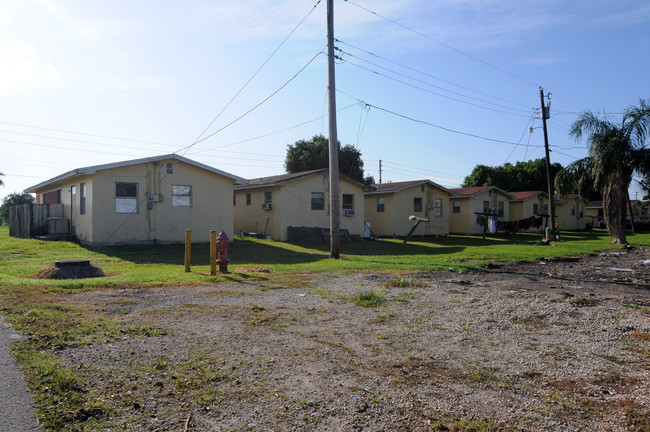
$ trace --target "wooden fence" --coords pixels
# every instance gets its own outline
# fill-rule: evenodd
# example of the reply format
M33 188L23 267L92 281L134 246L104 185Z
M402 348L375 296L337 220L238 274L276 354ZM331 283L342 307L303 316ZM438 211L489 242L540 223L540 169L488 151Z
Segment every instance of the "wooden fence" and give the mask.
M47 219L48 213L46 204L23 204L10 207L9 216L9 234L11 237L24 238L31 238L35 236L46 235L48 230Z

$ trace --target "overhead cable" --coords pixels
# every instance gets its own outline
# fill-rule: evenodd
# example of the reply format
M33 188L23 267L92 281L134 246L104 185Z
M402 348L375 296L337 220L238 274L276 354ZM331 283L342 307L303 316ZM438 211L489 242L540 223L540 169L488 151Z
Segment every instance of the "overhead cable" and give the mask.
M447 131L448 132L471 137L487 141L506 144L515 145L515 146L520 144L514 142L490 138L456 130L438 125L432 123L424 120L416 119L412 117L384 108L362 101L338 89L337 91L344 95L357 100L357 101L366 103L369 106L378 110L383 111L388 113L408 120L417 123L424 124L428 126Z
M222 109L208 125L196 139L193 144L178 151L185 150L184 154L194 145L202 141L201 138L214 123L239 95L262 69L293 34L312 13L322 0L318 0L305 16L301 20L289 33L278 46L247 81L246 82Z
M455 86L462 89L505 102L525 108L529 108L529 106L518 102L513 101L494 95L464 86L417 69L376 54L359 47L338 39L336 39L337 43L345 45L387 62L394 64L401 67L442 82ZM443 89L445 88L439 87Z
M348 52L344 51L339 48L335 48L342 53L371 65L392 73L412 80L441 90L449 93L469 99L489 104L507 109L524 112L528 112L532 109L522 104L526 109L512 107L488 101L463 94L459 92L453 91L417 78L399 72L382 66L364 59ZM455 98L437 93L432 93L434 94L454 100L466 103L466 102ZM356 66L356 64L348 61L343 57L341 61L347 62ZM369 70L380 75L386 76L375 71Z
M290 79L264 99L253 107L229 123L228 123L216 131L200 139L197 139L194 143L177 151L179 152L185 150L184 154L191 148L195 145L208 139L232 125L240 120L261 106L278 93L284 88L305 70L319 55L323 54L323 51L320 51Z
M443 46L460 54L510 76L528 84L538 87L540 86L525 78L519 76L472 55L464 52L445 43L435 39L423 33L409 27L396 21L381 15L380 14L355 3L349 0L344 0L345 2L353 5L372 14L404 29L414 33L424 38Z

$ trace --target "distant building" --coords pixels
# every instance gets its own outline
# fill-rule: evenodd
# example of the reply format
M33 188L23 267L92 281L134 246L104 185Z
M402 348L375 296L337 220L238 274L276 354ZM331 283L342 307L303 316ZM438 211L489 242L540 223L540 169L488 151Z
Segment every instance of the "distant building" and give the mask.
M29 188L25 192L36 194L37 203L45 204L52 207L52 213L57 215L47 223L56 227L56 232L66 231L77 236L81 243L93 245L111 245L149 243L175 243L184 242L186 229L192 230L192 242L208 242L210 230L225 231L229 238L233 238L233 216L232 205L233 187L236 182L246 182L244 179L189 159L174 154L166 155L81 168L70 171Z
M515 199L513 195L494 186L482 186L478 187L456 188L449 190L454 194L450 199L451 203L450 214L450 232L453 234L482 234L485 228L480 223L481 221L480 214L492 213L497 221L510 221L509 206L510 200Z
M414 216L427 219L430 221L420 223L412 235L422 236L445 235L449 234L449 198L452 194L449 190L429 180L416 180L410 181L376 184L371 186L371 190L365 193L365 219L369 224L373 233L378 236L407 236L414 223L409 217Z
M329 170L325 168L316 170L252 179L243 184L235 186L234 199L234 228L237 233L244 232L254 233L281 241L289 241L289 227L317 227L330 230ZM348 231L352 235L361 237L364 227L364 215L363 196L365 185L343 175L339 175L340 228Z

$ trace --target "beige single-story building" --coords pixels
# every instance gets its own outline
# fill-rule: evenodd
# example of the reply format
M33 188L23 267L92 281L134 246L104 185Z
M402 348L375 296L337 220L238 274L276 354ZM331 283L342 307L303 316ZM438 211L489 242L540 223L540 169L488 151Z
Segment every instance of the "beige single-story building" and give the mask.
M589 203L577 194L569 194L555 201L555 213L557 226L560 231L570 231L583 230L587 229L587 224L591 222L591 218L586 216L585 208Z
M549 215L549 206L548 193L541 191L521 191L509 193L515 197L509 201L509 220L518 222L519 231L542 231L547 225L549 217L543 217ZM535 223L530 223L534 217ZM542 223L539 225L540 217Z
M253 233L279 241L289 241L289 227L315 227L329 229L330 224L329 197L329 170L325 168L316 170L252 179L248 180L246 184L236 185L234 192L234 229L236 233L246 232ZM364 228L364 215L363 196L365 185L343 175L339 175L340 228L347 231L354 236L362 236Z
M648 222L649 214L650 214L648 206L641 201L637 200L631 200L630 202L633 212L635 222ZM627 217L630 217L630 211L628 207L627 212Z
M592 227L596 227L599 221L604 218L603 203L602 199L599 201L591 201L585 205L585 215L588 223L592 223Z
M152 243L179 243L185 241L185 230L192 230L192 242L208 242L210 230L223 231L233 239L233 217L232 200L234 183L242 183L246 180L220 170L174 154L165 155L75 169L26 189L27 193L36 194L37 203L52 205L59 209L56 222L61 226L62 220L69 233L75 234L82 244L97 245L110 245Z
M484 227L481 223L485 214L491 214L488 219L498 221L510 221L509 206L509 201L516 198L512 195L494 186L481 186L479 187L455 188L449 190L454 194L450 199L450 233L457 234L482 234L484 231Z
M445 235L449 234L449 198L452 194L449 190L429 180L415 180L410 181L376 184L371 186L371 190L365 193L365 219L373 233L378 236L407 236L415 222L409 218L412 216L428 219L428 222L421 222L412 235L423 236Z

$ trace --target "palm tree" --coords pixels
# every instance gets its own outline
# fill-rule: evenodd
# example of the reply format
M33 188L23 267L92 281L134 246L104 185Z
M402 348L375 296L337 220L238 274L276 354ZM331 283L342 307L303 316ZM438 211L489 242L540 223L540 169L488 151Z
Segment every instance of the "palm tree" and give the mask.
M572 188L577 188L578 192L584 195L589 189L602 192L604 214L609 232L613 237L612 243L621 244L626 243L625 220L629 186L634 172L644 175L650 174L650 149L646 148L646 139L650 130L650 102L641 98L638 106L632 106L625 110L621 123L617 124L596 115L589 111L584 111L572 125L569 134L578 141L585 133L589 147L589 156L571 163L556 178L556 187L561 193L568 192Z

